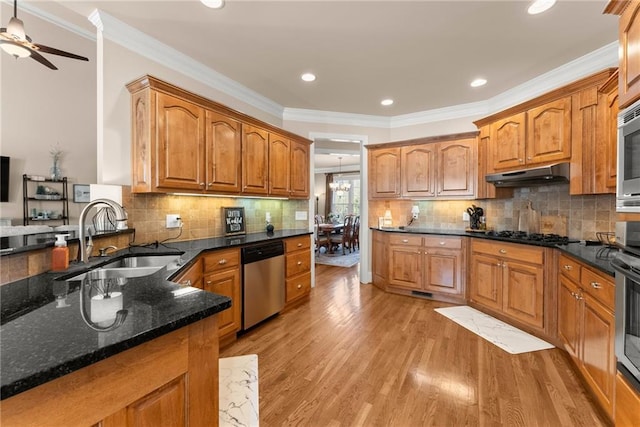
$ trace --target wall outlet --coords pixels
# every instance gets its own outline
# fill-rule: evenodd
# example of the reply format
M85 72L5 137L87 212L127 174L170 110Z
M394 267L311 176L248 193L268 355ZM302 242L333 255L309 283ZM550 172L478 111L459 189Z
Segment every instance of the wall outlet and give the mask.
M296 211L295 214L295 220L307 220L307 211Z
M167 229L174 228L178 228L181 226L182 222L181 218L179 214L167 214L166 217L166 227Z
M467 212L463 212L462 217L463 221L470 221L470 216Z

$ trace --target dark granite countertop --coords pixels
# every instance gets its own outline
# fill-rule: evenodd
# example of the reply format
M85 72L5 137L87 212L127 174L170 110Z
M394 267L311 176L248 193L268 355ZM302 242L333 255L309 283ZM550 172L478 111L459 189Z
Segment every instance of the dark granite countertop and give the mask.
M60 234L64 234L68 235L66 240L71 243L78 242L78 236L76 231L71 230L69 231L55 231L43 233L39 233L11 236L0 236L0 255L8 255L40 249L54 246L55 239L55 235ZM101 232L93 235L93 237L107 237L122 234L132 234L136 231L133 228L124 230Z
M196 289L189 293L174 293L180 286L169 280L174 276L200 253L218 249L243 246L270 240L309 234L309 230L283 230L271 234L257 233L229 238L214 238L172 243L155 247L134 247L121 250L112 256L91 258L89 267L94 268L124 256L147 254L181 254L181 266L166 267L149 276L127 279L125 284L115 288L122 294L113 300L119 310L126 310L124 321L114 329L106 332L93 329L108 325L114 321L95 322L97 310L92 311L92 300L85 298L85 316L81 314L80 293L81 281L67 279L87 270L87 265L75 263L66 272L46 273L0 286L0 366L0 398L5 399L126 350L219 312L231 306L231 300L227 297ZM114 319L113 313L106 318Z
M441 235L462 236L530 245L556 248L595 268L613 277L614 273L613 267L611 267L610 262L618 251L616 248L609 248L603 245L585 245L578 243L570 243L566 245L560 245L537 241L519 240L495 236L491 236L480 232L470 232L463 230L439 229L424 229L411 227L402 229L396 228L383 228L381 229L372 227L371 229L385 232L394 233L433 234Z

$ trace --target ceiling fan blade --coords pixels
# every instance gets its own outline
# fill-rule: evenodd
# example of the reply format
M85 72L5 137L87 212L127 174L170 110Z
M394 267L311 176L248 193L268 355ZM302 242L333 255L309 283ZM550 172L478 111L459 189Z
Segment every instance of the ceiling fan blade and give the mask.
M45 58L37 52L33 50L31 50L31 58L32 58L37 61L44 65L53 70L57 70L58 68Z
M79 60L88 61L88 58L78 55L57 49L39 44L33 44L38 50L42 52L61 56Z

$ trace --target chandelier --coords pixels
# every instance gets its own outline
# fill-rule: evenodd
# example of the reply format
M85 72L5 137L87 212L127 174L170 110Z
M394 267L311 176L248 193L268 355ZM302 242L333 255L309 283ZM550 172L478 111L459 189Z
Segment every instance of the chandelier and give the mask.
M339 194L350 191L351 185L349 182L343 181L334 181L328 184L331 190L336 192ZM342 157L339 157L339 174L337 175L341 176L341 161Z

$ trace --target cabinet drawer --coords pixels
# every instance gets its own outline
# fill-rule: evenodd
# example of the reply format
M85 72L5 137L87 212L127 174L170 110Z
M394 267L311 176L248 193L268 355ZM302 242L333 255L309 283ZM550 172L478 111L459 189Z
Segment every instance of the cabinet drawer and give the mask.
M442 248L457 249L461 249L462 245L462 239L458 237L431 236L430 236L426 236L424 239L424 246L427 247Z
M306 249L310 248L311 240L309 235L299 236L300 237L289 238L284 240L285 244L285 251L288 253L298 250Z
M572 279L576 282L580 281L581 264L571 258L567 257L563 255L560 255L559 260L559 269L560 273Z
M400 235L392 234L389 239L390 245L403 246L422 246L422 237L420 236L398 234Z
M543 249L521 244L515 244L496 241L485 241L477 240L472 242L472 248L473 252L481 253L505 259L511 259L533 264L543 265L544 257Z
M237 266L240 264L240 253L239 249L233 249L229 250L222 250L209 253L204 256L204 268L205 272L213 272L222 270Z
M598 300L609 310L613 311L615 306L615 286L612 280L605 277L587 268L582 268L581 279L580 283L585 291Z
M292 301L310 292L311 284L311 273L310 272L291 278L286 278L286 302Z
M310 250L306 250L299 252L295 253L286 255L286 277L291 277L301 273L310 271L311 257Z

